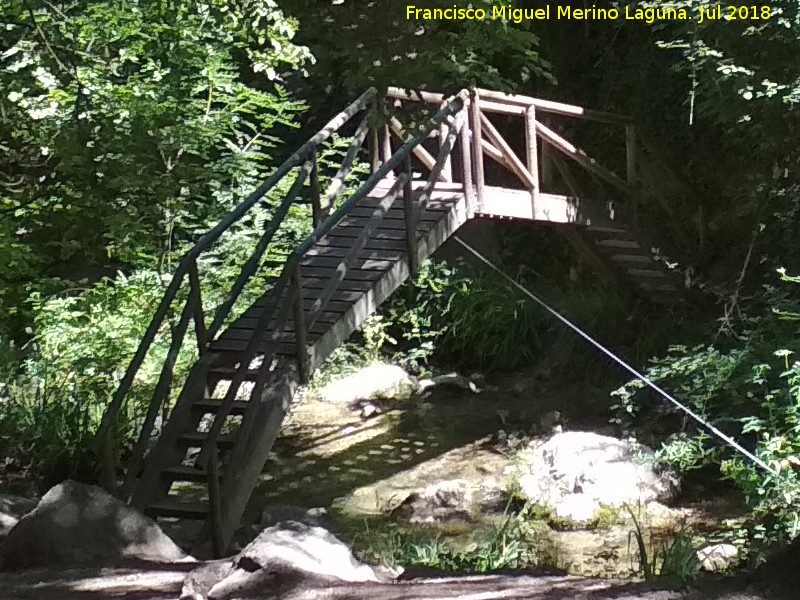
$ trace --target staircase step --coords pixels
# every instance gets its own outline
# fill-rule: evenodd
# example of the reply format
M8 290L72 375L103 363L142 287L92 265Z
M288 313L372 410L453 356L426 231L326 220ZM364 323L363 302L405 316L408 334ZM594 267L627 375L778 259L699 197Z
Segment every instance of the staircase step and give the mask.
M639 249L640 248L639 244L634 241L617 239L607 239L603 240L596 241L596 244L602 247L611 248Z
M207 433L193 432L182 434L179 439L182 443L190 447L201 447L204 443L208 436ZM226 434L217 436L217 446L221 448L230 448L233 446L235 439L233 435L229 434Z
M609 257L612 261L620 263L636 264L643 265L652 263L653 259L649 256L644 254L615 254Z
M153 517L168 517L197 520L205 520L209 514L208 505L203 502L180 502L176 499L172 498L167 498L150 504L146 509L145 513Z
M585 228L589 233L612 234L627 234L630 232L626 229L622 228L618 228L607 226L589 226Z
M216 414L222 401L219 399L211 398L197 401L193 405L193 409L201 412L204 414ZM229 415L243 415L247 407L248 403L247 401L234 401L230 410Z
M207 473L205 469L198 469L189 465L179 465L170 467L162 471L162 476L169 481L184 481L206 483L208 479Z
M647 269L627 268L626 273L633 277L654 278L666 278L667 274L660 270L651 269Z
M237 370L235 367L217 367L209 370L208 375L220 379L231 380L234 376ZM257 377L259 370L253 369L245 371L244 381L254 381Z
M644 290L656 292L678 293L678 288L674 284L670 283L660 283L641 281L637 282L638 287Z

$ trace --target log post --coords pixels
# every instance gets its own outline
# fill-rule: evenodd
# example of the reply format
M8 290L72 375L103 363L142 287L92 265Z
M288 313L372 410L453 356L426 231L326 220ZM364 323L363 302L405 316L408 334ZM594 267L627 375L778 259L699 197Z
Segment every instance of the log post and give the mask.
M530 190L531 194L531 212L532 218L536 219L536 206L538 202L539 186L540 188L537 149L536 118L535 106L531 106L526 109L525 118L526 154L527 168L533 180L533 188Z
M441 178L444 181L448 182L452 181L452 163L451 156L448 154L443 167ZM439 130L439 148L441 149L447 139L449 131L449 127L446 121L441 123ZM441 104L440 109L444 109L447 105L447 100Z
M377 126L373 125L370 128L369 141L370 171L373 175L378 169L380 165L380 156L379 135Z
M472 140L472 154L474 173L474 180L476 188L476 210L480 210L483 204L484 172L482 140L483 142L482 133L480 99L478 93L472 89L470 105Z
M628 124L626 127L626 155L627 181L628 185L633 188L635 186L637 166L636 139L635 126L634 124Z
M626 125L625 129L626 135L626 160L627 182L630 192L630 200L632 207L633 225L634 229L638 227L638 222L639 202L636 183L637 171L636 140L635 127L632 123Z
M469 107L469 100L467 100L461 114L463 118L460 134L461 150L461 163L462 181L465 197L467 209L467 217L470 218L474 215L475 209L472 166L472 154L470 144Z
M300 263L298 262L295 266L292 272L292 284L295 288L293 312L294 324L294 332L296 348L298 371L301 383L307 383L310 375L309 370L306 324L303 302L302 276L300 270Z
M224 557L225 553L225 538L223 527L224 520L222 510L221 490L218 463L218 450L216 444L209 457L207 472L207 482L210 510L209 515L212 537L212 543L214 558L217 559Z
M409 269L411 273L415 273L418 269L418 251L416 227L414 212L412 181L411 160L410 155L406 155L404 162L404 167L407 177L403 187L403 209L404 213L407 248L409 256Z
M321 195L318 170L318 158L316 146L311 149L310 156L311 162L310 187L312 207L312 222L314 229L321 223L322 219Z
M204 317L199 276L196 259L193 258L189 264L189 280L190 288L189 292L192 298L193 308L193 316L196 338L199 354L202 355L206 352L208 344L208 335Z
M382 162L384 163L388 162L392 155L391 138L391 133L388 122L382 127ZM394 173L390 172L387 176L388 179L394 179Z

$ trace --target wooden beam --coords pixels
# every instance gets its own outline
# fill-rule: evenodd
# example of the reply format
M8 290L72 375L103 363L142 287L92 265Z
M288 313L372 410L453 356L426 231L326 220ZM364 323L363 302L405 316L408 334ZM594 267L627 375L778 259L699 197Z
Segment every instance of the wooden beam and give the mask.
M446 98L444 94L421 91L407 90L395 87L389 87L387 91L387 97L428 103L441 104Z
M482 111L490 113L501 114L516 116L523 116L525 113L525 107L486 100L482 98L480 101L480 106Z
M469 103L470 119L470 125L472 133L472 151L474 174L474 179L476 191L476 210L480 210L483 202L483 191L485 184L485 176L483 158L483 140L480 101L480 95L473 89Z
M534 186L531 191L532 214L536 215L536 207L539 191L539 174L537 150L536 117L536 110L535 106L531 106L526 109L525 120L526 154L527 171L531 174L534 182Z
M509 144L506 142L485 115L481 115L481 120L482 126L490 139L501 151L509 162L512 170L522 181L526 186L528 190L535 190L538 184L525 166L513 151Z
M594 110L559 102L544 100L522 95L507 94L490 90L478 89L477 91L482 97L508 104L514 104L524 107L533 106L543 112L587 119L602 122L617 124L625 124L633 121L632 117Z
M559 151L585 168L616 187L627 194L632 193L628 184L611 171L600 165L593 159L584 152L539 122L537 124L537 134Z
M443 166L441 178L444 181L448 182L452 181L452 160L449 152L448 152ZM442 122L439 127L439 131L438 140L440 149L443 146L447 138L449 131L449 127L447 122ZM444 102L440 108L444 108L445 104Z
M471 129L469 123L469 100L467 100L462 112L463 123L461 131L459 135L461 144L461 174L468 216L471 218L474 213L475 207L475 202L473 185L473 181L471 147Z
M409 260L409 268L412 273L416 272L419 266L416 261L417 249L417 240L416 223L412 193L412 181L411 164L410 157L407 156L405 162L406 176L406 180L403 187L403 211L404 215L407 249Z

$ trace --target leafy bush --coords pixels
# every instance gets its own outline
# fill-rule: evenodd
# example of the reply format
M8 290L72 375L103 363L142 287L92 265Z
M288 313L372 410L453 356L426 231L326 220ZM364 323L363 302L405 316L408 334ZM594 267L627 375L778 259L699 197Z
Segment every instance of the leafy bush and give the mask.
M800 362L790 360L800 343L800 302L793 292L800 279L782 274L783 286L767 286L761 303L752 306L738 329L732 329L714 345L702 345L691 348L680 346L672 347L667 356L654 360L647 374L708 421L735 438L779 474L770 474L692 424L687 430L667 438L660 451L660 455L684 470L718 464L722 474L733 482L753 508L756 516L770 523L771 535L795 536L800 530L792 506L800 496L800 374ZM663 432L676 429L681 422L672 411L659 410L662 401L645 402L643 382L636 380L615 391L617 420L630 428L641 427L645 421Z

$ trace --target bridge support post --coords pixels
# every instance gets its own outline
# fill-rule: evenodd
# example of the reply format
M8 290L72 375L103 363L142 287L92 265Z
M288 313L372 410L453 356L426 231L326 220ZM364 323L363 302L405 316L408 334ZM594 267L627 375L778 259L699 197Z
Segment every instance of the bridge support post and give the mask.
M302 280L299 263L294 268L292 272L292 284L296 290L293 309L294 330L298 369L300 382L304 384L307 383L310 375L309 370L306 324L303 303L303 297Z
M405 227L407 248L409 256L409 269L411 273L415 273L418 269L418 248L416 226L413 201L412 178L411 162L410 155L406 155L404 162L404 167L406 174L406 178L403 188L403 209L405 221Z
M536 208L538 201L540 183L537 150L536 115L535 106L529 106L525 112L526 155L527 168L533 180L533 188L530 190L531 194L531 214L532 218L536 219Z
M310 182L310 187L312 206L312 224L315 229L323 221L321 202L321 195L318 171L318 157L316 147L312 147L310 154L311 167Z
M636 189L636 173L637 169L636 138L635 127L632 123L626 125L625 129L626 133L626 175L627 182L630 192L630 199L632 206L632 223L634 228L638 228L638 199Z
M379 170L380 162L379 133L376 125L372 125L370 128L369 141L370 169L371 174L375 173Z
M474 172L474 179L476 190L476 210L480 210L483 204L484 172L482 140L482 130L481 119L480 98L476 90L471 90L470 109L472 137L472 153Z
M452 181L452 162L451 157L449 153L445 160L440 179L447 182ZM439 148L441 149L445 144L449 134L449 128L447 122L443 122L439 128ZM440 108L443 109L447 106L447 100L441 104Z
M466 203L467 217L472 218L475 212L475 192L473 188L472 155L470 144L470 136L471 134L469 113L470 100L466 100L465 105L461 112L463 118L460 133L462 182Z

